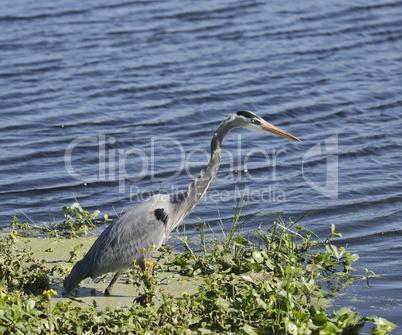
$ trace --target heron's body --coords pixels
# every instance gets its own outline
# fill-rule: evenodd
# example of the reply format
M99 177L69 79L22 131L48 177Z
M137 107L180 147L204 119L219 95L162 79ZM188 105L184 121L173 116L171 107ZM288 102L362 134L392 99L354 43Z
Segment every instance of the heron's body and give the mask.
M70 291L84 279L88 277L95 278L109 272L118 272L133 265L134 259L143 267L144 256L143 249L147 250L151 253L159 247L168 235L166 218L172 213L173 204L167 199L167 195L160 194L151 197L134 207L105 229L92 246L84 258L75 265L70 275L65 281L64 286L66 291ZM137 224L133 224L132 212L135 216ZM141 239L133 239L132 236L141 236ZM155 248L151 248L154 244Z
M69 292L83 280L88 277L95 278L109 272L118 272L104 294L110 294L110 290L120 271L132 266L134 259L144 268L144 248L149 256L162 245L171 232L194 208L199 202L207 191L219 168L221 157L221 144L225 135L232 129L239 127L268 131L299 142L297 138L268 123L253 113L247 111L243 111L234 114L222 123L214 135L211 142L211 155L209 163L206 169L201 171L200 176L192 183L184 194L179 196L170 196L166 194L154 195L127 212L105 230L94 243L84 258L75 265L70 274L64 281L64 289Z

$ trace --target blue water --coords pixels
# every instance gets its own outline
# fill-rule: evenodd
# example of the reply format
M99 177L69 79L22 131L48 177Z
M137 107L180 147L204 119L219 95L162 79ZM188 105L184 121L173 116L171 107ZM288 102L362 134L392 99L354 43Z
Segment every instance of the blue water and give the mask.
M0 102L1 106L0 139L0 226L8 227L12 215L38 223L62 220L62 207L77 200L88 210L98 209L114 218L151 193L183 191L206 164L210 140L219 123L235 111L249 109L304 141L297 143L276 136L239 130L231 132L223 143L224 153L221 168L209 192L186 221L187 232L194 232L193 225L203 219L219 232L216 221L230 219L239 198L245 199L243 213L261 213L248 227L253 230L262 222L268 226L276 216L295 219L309 213L300 223L326 239L332 223L343 236L339 243L348 245L349 251L359 254L358 269L365 267L382 276L372 280L368 289L363 281L354 283L336 303L354 307L363 315L376 314L402 326L401 164L402 50L402 1L306 1L302 2L212 1L125 2L68 0L43 2L20 0L0 3Z

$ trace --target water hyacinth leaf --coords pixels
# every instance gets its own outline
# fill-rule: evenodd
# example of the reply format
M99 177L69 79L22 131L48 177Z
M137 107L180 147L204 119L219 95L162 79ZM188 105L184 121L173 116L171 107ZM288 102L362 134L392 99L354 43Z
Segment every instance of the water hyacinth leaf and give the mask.
M216 306L221 309L225 309L225 310L229 308L230 304L228 301L222 298L218 298L216 301Z
M321 313L318 313L314 316L313 320L314 324L320 326L324 325L325 324L329 321L327 316L325 314Z
M369 316L365 318L373 323L372 331L373 334L378 335L385 335L389 333L395 329L396 325L389 321L381 317L373 316Z
M26 308L28 312L31 310L33 310L35 307L36 303L35 301L31 299L32 300L29 300L26 304Z
M326 335L330 335L339 334L339 328L334 324L330 322L328 322L321 328L320 329L319 334Z
M285 323L285 329L286 329L288 334L297 335L298 333L298 327L292 322L289 321Z
M252 255L253 259L258 263L262 263L264 260L264 256L263 258L262 252L258 251L254 251Z
M350 308L345 307L341 308L335 313L340 316L349 315L351 313L355 313L353 312L352 312Z
M275 267L274 263L269 259L268 258L265 262L265 266L266 265L268 269L273 270Z
M357 313L352 311L348 308L340 308L335 314L339 317L335 318L334 319L334 323L337 319L337 324L347 331L351 334L358 334L359 332L363 327L365 323L364 318L360 315Z

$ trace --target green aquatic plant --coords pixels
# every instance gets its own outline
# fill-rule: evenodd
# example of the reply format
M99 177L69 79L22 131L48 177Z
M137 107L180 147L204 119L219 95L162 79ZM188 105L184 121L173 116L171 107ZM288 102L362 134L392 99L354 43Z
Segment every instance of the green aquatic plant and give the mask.
M374 316L363 316L344 307L330 314L327 310L333 296L352 280L360 277L352 275L358 256L347 251L345 247L336 245L333 241L341 236L332 225L329 237L323 241L299 222L285 222L279 217L271 225L263 224L253 232L245 233L241 228L250 217L241 215L237 208L236 215L228 231L221 227L222 239L213 234L210 239L205 232L206 223L200 228L200 237L183 235L178 238L184 251L180 252L167 245L159 250L151 261L148 256L149 250L144 250L144 258L154 270L142 272L136 263L126 275L126 285L136 285L140 293L128 307L102 308L98 307L95 299L90 306L78 299L52 302L52 296L56 294L49 285L60 285L68 270L34 258L27 245L18 248L16 242L18 236L17 223L9 233L2 236L0 240L1 261L0 274L0 333L9 334L65 334L69 333L92 334L119 334L123 333L144 334L358 334L364 325L372 323L371 334L388 334L396 327L390 321ZM180 279L195 278L198 286L196 293L181 292L177 295L166 292L164 283L170 280L170 273L179 273Z
M72 237L82 233L87 234L89 230L91 230L96 227L94 220L99 216L100 212L99 210L95 210L91 213L83 209L81 205L77 201L70 206L64 206L63 209L64 221L59 225L55 227L59 230L66 231L71 231Z
M228 232L221 227L224 240L212 239L207 248L204 242L204 231L200 228L201 240L200 250L189 250L190 244L188 236L178 238L185 246L186 252L177 254L169 265L175 265L183 276L204 276L203 284L199 288L199 292L191 297L193 314L197 311L202 317L194 320L194 330L204 333L226 332L231 333L241 332L248 334L331 334L340 333L357 334L368 321L373 323L373 333L388 331L394 326L385 320L377 321L370 316L364 317L347 309L342 309L329 316L325 307L330 304L330 298L353 279L352 274L355 270L352 264L358 260L358 255L349 253L344 246L338 247L330 242L341 235L332 224L330 236L323 242L310 231L304 228L297 222L285 222L279 218L265 230L262 224L254 233L242 234L242 228L249 217L242 218L241 223L238 208Z
M23 248L17 248L15 242L17 238L13 232L9 232L11 233L0 236L0 287L3 292L8 292L19 291L27 294L41 292L49 287L48 269L44 260L39 260L35 259L30 249L27 242Z
M87 236L95 227L96 229L98 223L107 223L111 221L106 213L102 220L96 220L100 214L100 210L95 210L91 212L84 210L77 200L69 206L63 206L62 210L64 219L61 223L51 222L47 223L42 221L41 227L31 220L32 225L28 222L21 222L17 216L12 216L12 220L9 226L9 231L25 236L32 235L45 234L48 236L66 236L71 238L84 235Z
M357 260L357 255L349 255L346 250L312 240L312 233L307 231L304 237L301 233L304 228L292 222L286 224L278 218L273 225L265 231L261 228L248 236L235 235L233 231L242 232L235 228L243 226L243 222L238 223L240 216L236 215L228 234L224 234L224 241L215 240L209 245L210 252L206 254L202 253L194 258L176 256L174 261L184 275L192 276L201 274L208 275L197 296L198 304L205 308L207 319L203 320L204 331L234 331L238 329L248 330L255 329L256 333L289 332L293 326L300 333L324 327L314 324L310 307L331 295L322 288L321 283L330 279L335 267L340 267L338 272L347 273L353 270L351 263ZM315 253L309 251L319 244L322 250ZM338 236L333 227L330 238ZM351 278L342 275L345 282ZM357 327L365 323L360 323Z

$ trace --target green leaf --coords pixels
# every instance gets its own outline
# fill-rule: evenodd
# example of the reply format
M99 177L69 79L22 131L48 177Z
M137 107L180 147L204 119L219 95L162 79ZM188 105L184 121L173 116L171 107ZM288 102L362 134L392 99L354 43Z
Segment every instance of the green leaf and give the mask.
M367 319L373 323L372 333L376 335L384 335L389 333L395 329L396 325L389 321L383 318L375 316L369 316L365 318Z
M261 252L259 251L254 251L252 254L253 259L258 263L262 263L264 261L264 257L263 257Z
M359 259L359 255L357 254L353 254L349 256L348 259L348 260L350 263L355 262Z
M222 298L218 298L216 302L216 306L221 309L228 309L230 305L230 303L226 300Z
M249 243L249 241L241 236L238 236L233 240L237 243L241 245L245 245Z
M254 271L257 272L261 271L263 268L263 266L257 263L248 263L247 266Z
M187 268L189 266L187 262L187 261L184 260L179 257L176 257L175 259L177 264L182 268Z
M338 233L335 232L335 226L333 223L331 226L331 235L334 237L342 237L342 234Z
M263 308L263 309L267 310L268 308L267 304L260 298L258 297L256 300L257 303L259 307Z
M329 321L326 315L322 313L318 313L314 316L313 321L313 323L316 325L320 326L325 324Z
M337 259L341 258L340 257L340 254L338 252L338 248L336 246L332 245L330 245L330 249Z
M79 203L77 202L73 203L70 207L70 209L74 210L74 209L78 208L78 209L82 210L82 209Z
M29 311L35 308L35 306L36 302L34 300L30 300L26 303L26 307L27 311Z
M330 261L326 261L325 264L327 266L332 266L336 267L340 265L339 264L335 262Z
M286 321L285 326L286 329L288 334L292 334L297 335L297 326L293 323L289 321Z
M332 335L339 334L339 330L337 326L334 324L330 322L327 322L324 327L320 328L320 330L319 334L326 335Z
M245 324L247 325L244 325L244 326L240 328L240 332L243 334L252 335L258 335L258 333L254 331L254 328L249 325Z
M91 215L91 218L95 218L100 214L100 210L94 210Z
M82 247L83 247L83 246L82 242L81 244L79 244L73 247L73 250L76 251Z
M360 315L357 313L352 311L348 308L340 308L336 313L336 315L340 316L338 318L337 325L343 329L343 330L348 332L348 334L358 334L361 329L363 328L364 324L364 318Z

